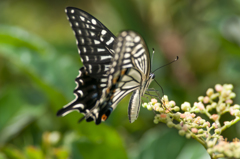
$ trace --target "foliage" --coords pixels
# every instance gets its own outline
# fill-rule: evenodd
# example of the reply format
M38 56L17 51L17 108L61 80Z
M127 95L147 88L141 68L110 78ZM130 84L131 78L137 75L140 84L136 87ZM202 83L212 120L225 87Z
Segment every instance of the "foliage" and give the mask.
M212 158L219 158L223 157L234 158L240 158L240 152L239 154L240 144L239 139L234 139L234 141L230 143L221 135L224 130L232 126L237 123L240 119L240 105L233 103L232 99L236 97L236 95L233 91L232 93L233 85L229 84L224 84L223 86L218 83L215 87L216 92L210 87L206 92L206 96L202 96L198 97L198 102L195 102L192 108L189 102L184 102L181 106L181 111L174 101L169 101L166 95L163 97L161 101L163 104L157 102L157 100L153 98L150 103L144 103L143 106L149 110L153 110L157 113L154 119L154 123L157 124L161 122L165 123L168 127L172 128L173 127L179 130L179 134L188 138L193 138L203 145L206 149L209 154ZM228 113L234 118L230 121L224 121L222 124L220 121L221 117L226 113ZM204 115L208 118L204 120L199 114Z

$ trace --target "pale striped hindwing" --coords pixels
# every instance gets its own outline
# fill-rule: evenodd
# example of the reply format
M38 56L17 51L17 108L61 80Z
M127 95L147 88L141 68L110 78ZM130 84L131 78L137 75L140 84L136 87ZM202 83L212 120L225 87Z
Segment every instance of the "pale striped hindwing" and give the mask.
M110 66L111 60L114 54L113 48L113 44L115 37L103 24L91 15L84 11L76 8L71 7L67 7L65 11L77 41L78 51L84 66L79 70L79 74L75 81L77 85L74 91L74 95L77 97L73 101L57 112L57 116L63 116L69 113L74 110L76 110L82 113L86 116L86 121L90 121L94 120L87 114L91 114L91 110L96 104L96 103L100 98L102 94L103 89L107 87L107 76L106 72L108 71Z
M140 97L144 94L150 83L154 77L154 75L150 73L150 56L147 48L144 41L141 36L136 33L132 31L122 31L116 39L114 43L114 48L115 54L112 61L109 71L107 72L108 78L108 86L106 90L103 94L100 100L98 107L93 108L96 113L92 113L92 117L98 125L102 121L106 120L111 113L116 107L118 102L125 96L130 92L134 91L129 104L129 121L132 123L137 119L140 107Z

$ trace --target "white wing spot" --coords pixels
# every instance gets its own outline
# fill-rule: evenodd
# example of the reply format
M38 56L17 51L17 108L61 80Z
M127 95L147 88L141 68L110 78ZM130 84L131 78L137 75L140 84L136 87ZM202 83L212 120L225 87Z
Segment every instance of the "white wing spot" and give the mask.
M82 79L80 79L79 81L83 86L84 83Z
M72 107L74 108L79 108L84 109L84 105L82 104L77 104Z
M124 56L124 58L129 58L130 57L130 53L125 53Z
M109 65L105 65L104 71L110 70L109 69Z
M86 61L89 61L89 57L87 55L86 57Z
M118 48L120 47L116 48L116 53L119 53L120 52L120 48Z
M114 72L114 68L111 68L110 73L113 73Z
M85 21L85 18L82 16L80 16L80 19L83 21Z
M86 47L83 47L83 52L86 53L87 52Z
M95 36L95 33L94 32L90 32L91 36Z
M84 44L84 38L81 38L81 43Z
M103 78L102 77L101 82L107 82L107 78Z
M110 59L113 57L109 55L110 56L100 56L101 58L101 60Z
M89 63L89 73L92 73L92 67Z
M92 112L96 114L98 113L99 109L97 108L95 108Z
M126 52L131 52L131 48L127 47L126 50Z
M108 85L104 84L99 85L102 87L106 87Z
M96 45L101 43L99 42L101 41L96 40L94 40L94 42Z
M83 96L83 92L80 90L78 90L78 94L79 93L82 98Z
M127 64L129 65L123 65L122 68L130 68L134 66L131 64Z
M79 77L83 74L82 73L79 69L79 73L77 77Z
M107 45L110 45L114 40L114 38L112 36L109 41L106 42Z
M79 55L81 52L79 48L78 51Z
M79 32L77 33L82 34L82 31L80 30L77 31Z
M132 61L129 59L123 61L124 64L129 63Z
M79 26L78 22L76 22L75 25L78 26Z
M91 29L97 29L93 26L91 26Z
M117 55L116 53L114 58L117 60L119 58L118 53Z
M122 35L124 38L127 34L127 32L125 30L123 33L122 31Z
M103 35L104 35L108 32L106 30L102 30L101 33Z
M101 37L103 36L100 36L100 41L104 41L105 40Z
M86 24L86 28L89 28L89 26L90 25Z
M133 39L129 36L127 36L126 39L127 41L131 41Z
M115 67L117 63L116 62L115 60L112 65L114 66L112 67Z
M92 24L96 25L97 23L95 19L92 19Z
M75 19L75 16L72 16L72 19Z
M74 12L73 8L71 11L72 15Z
M66 112L61 115L64 116L72 112L74 110L70 110L66 111Z
M136 43L140 41L140 37L138 36L134 38L134 42L136 42Z
M119 47L123 46L122 45L122 42L118 42L117 45Z
M104 52L106 50L103 48L98 48L97 51L100 52Z
M86 113L89 114L90 113L89 109L86 109Z

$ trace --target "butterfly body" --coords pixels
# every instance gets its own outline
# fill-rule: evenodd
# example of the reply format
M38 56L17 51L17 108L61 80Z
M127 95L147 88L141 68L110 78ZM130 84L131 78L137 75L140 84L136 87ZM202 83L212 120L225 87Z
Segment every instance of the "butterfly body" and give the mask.
M78 51L84 66L79 71L79 75L75 81L77 85L74 91L76 98L71 102L58 111L57 116L63 116L74 110L77 110L85 116L86 121L95 121L96 125L107 119L113 110L114 110L121 99L131 92L133 92L128 108L128 112L129 120L131 123L137 119L141 102L141 96L143 96L154 77L154 74L150 73L151 68L150 65L150 56L148 50L144 41L140 35L132 31L123 31L116 37L100 22L95 18L89 14L79 9L71 7L66 8L66 13L70 22L76 38L77 39Z

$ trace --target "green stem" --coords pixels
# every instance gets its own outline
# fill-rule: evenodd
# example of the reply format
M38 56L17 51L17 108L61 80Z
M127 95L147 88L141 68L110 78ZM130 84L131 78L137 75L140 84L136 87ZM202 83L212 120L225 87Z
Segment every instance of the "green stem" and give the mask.
M203 145L206 150L208 148L205 141L204 140L204 139L198 137L193 133L189 130L188 131L194 139L198 141L199 143Z
M225 125L222 127L221 128L221 132L224 131L224 130L232 125L236 124L240 119L239 117L236 117L231 123L231 125Z

